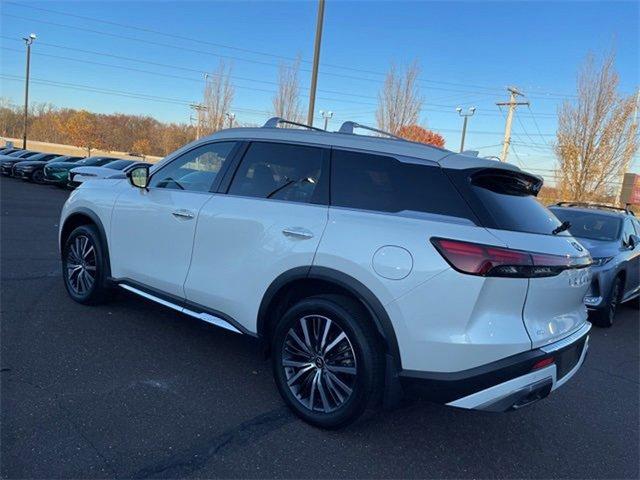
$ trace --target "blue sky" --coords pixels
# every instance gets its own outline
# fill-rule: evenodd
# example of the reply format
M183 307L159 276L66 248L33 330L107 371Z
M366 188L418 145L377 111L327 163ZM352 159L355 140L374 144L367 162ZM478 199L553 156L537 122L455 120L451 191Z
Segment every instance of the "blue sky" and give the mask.
M526 93L532 108L521 108L514 123L513 149L509 159L551 179L554 158L549 143L554 140L557 108L564 100L573 100L577 70L589 51L600 54L615 46L621 93L632 94L639 85L639 2L489 2L481 1L415 2L327 1L316 108L335 111L331 129L350 119L375 125L376 96L391 62L402 65L418 59L422 69L420 85L425 101L421 122L446 137L447 147L455 150L459 147L461 121L454 108L476 106L477 114L470 120L466 148L480 149L482 156L499 154L505 118L494 102L507 100L506 86L515 85ZM164 121L188 122L191 113L187 103L202 99L203 72L215 70L221 58L232 64L236 94L233 109L241 123L262 123L269 115L279 64L300 54L303 59L301 77L306 108L317 5L315 1L86 2L1 2L0 96L20 104L23 95L24 49L21 37L33 31L39 35L33 48L31 97L34 101L100 112L119 112L150 115Z

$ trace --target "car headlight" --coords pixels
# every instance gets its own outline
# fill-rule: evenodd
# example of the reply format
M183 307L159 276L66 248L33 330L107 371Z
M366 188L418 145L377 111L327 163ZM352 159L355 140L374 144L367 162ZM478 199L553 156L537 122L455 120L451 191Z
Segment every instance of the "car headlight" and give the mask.
M610 261L611 261L613 257L600 257L598 258L593 258L593 261L592 266L597 267L604 265Z

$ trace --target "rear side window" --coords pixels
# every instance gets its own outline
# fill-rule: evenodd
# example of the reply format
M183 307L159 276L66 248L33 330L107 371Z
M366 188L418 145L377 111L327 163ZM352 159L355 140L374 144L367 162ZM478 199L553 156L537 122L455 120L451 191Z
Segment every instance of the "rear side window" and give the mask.
M334 149L332 155L331 204L336 206L376 211L397 213L405 211L423 212L465 218L475 221L473 214L440 167L402 162L393 157Z
M552 235L553 230L561 224L554 214L538 201L535 196L541 186L540 180L522 172L514 172L502 169L491 169L454 170L450 169L447 171L485 227L520 232ZM557 235L570 235L566 231Z
M291 201L302 203L327 203L328 182L325 155L325 149L309 146L264 142L253 142L249 147L240 164L231 183L228 193L234 195Z

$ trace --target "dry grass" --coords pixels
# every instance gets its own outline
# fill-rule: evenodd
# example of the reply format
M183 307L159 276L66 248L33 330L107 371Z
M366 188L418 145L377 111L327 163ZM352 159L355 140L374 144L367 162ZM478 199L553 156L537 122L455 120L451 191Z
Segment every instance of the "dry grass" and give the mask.
M62 155L87 156L87 150L75 146L28 140L27 143L27 149L40 152L49 153L56 153ZM141 160L141 157L132 156L125 152L109 151L95 149L90 153L94 156L102 155L135 160ZM3 137L4 142L5 141L13 142L15 147L22 147L22 139L9 138ZM152 156L145 156L144 160L151 163L159 161L162 157Z

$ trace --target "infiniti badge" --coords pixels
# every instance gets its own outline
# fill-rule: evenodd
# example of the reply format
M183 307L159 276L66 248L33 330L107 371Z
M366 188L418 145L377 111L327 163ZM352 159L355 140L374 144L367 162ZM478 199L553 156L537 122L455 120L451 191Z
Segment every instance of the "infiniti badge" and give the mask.
M575 242L570 242L571 244L577 251L582 252L584 251L584 249L579 243Z

